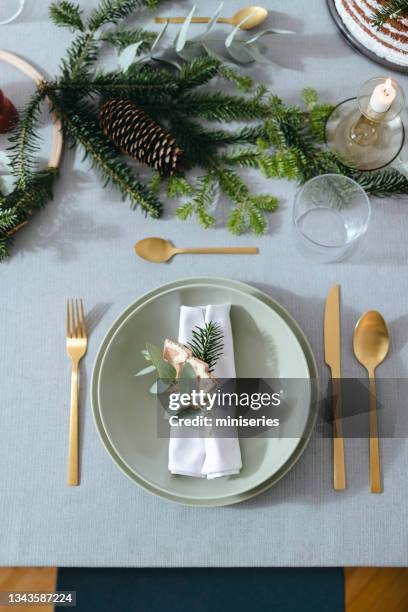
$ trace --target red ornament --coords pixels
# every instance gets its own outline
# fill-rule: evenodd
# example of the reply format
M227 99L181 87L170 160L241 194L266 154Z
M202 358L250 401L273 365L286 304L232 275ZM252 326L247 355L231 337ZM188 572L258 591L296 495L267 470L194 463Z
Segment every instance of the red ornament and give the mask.
M11 101L4 95L0 88L0 135L8 132L14 127L18 120L18 113L15 107Z

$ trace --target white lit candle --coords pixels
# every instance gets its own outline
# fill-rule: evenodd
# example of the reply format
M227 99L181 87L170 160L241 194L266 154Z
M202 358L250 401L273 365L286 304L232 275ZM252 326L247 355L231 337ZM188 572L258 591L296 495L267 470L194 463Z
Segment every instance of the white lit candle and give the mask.
M376 113L384 113L388 111L392 104L394 100L396 95L396 91L394 87L390 78L387 78L385 82L380 84L376 86L371 96L369 104L370 109Z

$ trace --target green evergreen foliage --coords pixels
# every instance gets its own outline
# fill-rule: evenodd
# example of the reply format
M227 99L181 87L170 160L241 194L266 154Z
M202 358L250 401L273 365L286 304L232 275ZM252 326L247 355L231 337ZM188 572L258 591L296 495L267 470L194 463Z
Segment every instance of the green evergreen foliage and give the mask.
M156 38L156 33L136 28L134 29L119 29L106 32L102 36L102 40L118 49L118 51L121 51L130 45L142 42L143 44L139 47L138 52L147 51Z
M189 344L194 356L195 357L205 362L209 367L209 372L213 372L215 365L223 353L223 348L224 344L223 339L223 332L217 323L211 321L203 326L197 326L192 332L192 340Z
M331 172L347 175L359 182L369 194L380 196L408 194L408 179L396 169L373 172L360 172L348 167L324 146L324 125L333 106L319 103L315 90L307 89L302 93L302 106L288 105L261 86L251 95L252 81L212 56L197 57L178 70L150 64L132 64L125 73L119 70L104 71L96 66L102 45L109 44L122 51L127 45L142 41L147 47L153 43L152 33L139 28L127 29L119 24L137 9L156 6L156 0L104 0L88 14L77 4L68 0L61 0L50 5L50 17L56 25L74 31L73 40L61 61L61 72L55 79L39 84L36 92L20 114L20 120L11 136L11 167L17 181L15 191L8 196L0 195L0 258L6 257L14 234L51 195L51 188L56 175L55 170L37 172L36 155L39 145L38 128L41 106L48 97L55 113L62 123L65 136L72 145L80 148L101 176L103 185L112 183L132 206L155 218L161 215L162 205L158 195L165 192L168 197L188 198L177 208L177 216L182 220L194 216L203 227L212 227L216 221L213 205L218 192L233 205L227 215L227 226L234 235L249 230L261 235L268 229L267 216L277 208L277 198L268 194L253 194L239 172L243 169L259 169L267 178L284 178L302 183L316 175ZM98 120L98 109L103 102L114 97L128 98L170 132L185 152L183 173L166 179L155 173L146 183L137 177L137 168L127 163L102 133ZM213 77L227 79L244 92L237 95L214 88ZM187 174L191 168L201 168L201 176L192 185ZM220 127L219 122L239 124L232 127Z
M85 28L84 23L82 18L83 12L77 3L76 4L67 0L62 0L58 3L52 4L50 8L50 17L55 24L60 27L67 27L75 31L76 30L83 32Z

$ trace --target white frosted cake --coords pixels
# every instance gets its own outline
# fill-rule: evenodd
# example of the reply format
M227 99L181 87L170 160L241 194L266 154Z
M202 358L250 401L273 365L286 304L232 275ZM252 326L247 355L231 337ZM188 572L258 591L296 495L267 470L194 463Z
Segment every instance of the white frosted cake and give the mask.
M335 0L336 8L343 22L352 35L366 48L380 57L397 64L404 66L408 66L408 19L400 18L386 24L378 31L373 25L373 15L376 10L381 7L381 2L374 0Z

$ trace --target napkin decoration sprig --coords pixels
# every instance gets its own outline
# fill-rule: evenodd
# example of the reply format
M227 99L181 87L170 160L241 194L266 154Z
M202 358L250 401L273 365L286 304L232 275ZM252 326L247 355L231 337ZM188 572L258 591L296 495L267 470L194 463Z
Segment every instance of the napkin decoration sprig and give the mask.
M196 380L200 386L205 385L207 392L209 386L214 387L216 380L212 373L217 362L223 351L223 334L218 324L211 321L202 326L197 326L192 333L192 341L187 346L172 339L165 339L163 350L148 341L142 353L145 359L150 362L150 365L138 372L135 376L139 376L155 372L159 380L154 383L150 389L151 392L156 394L165 391L174 391L183 379Z

